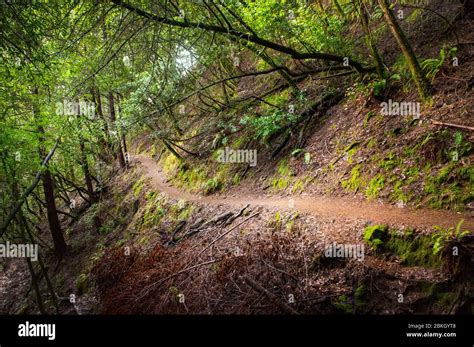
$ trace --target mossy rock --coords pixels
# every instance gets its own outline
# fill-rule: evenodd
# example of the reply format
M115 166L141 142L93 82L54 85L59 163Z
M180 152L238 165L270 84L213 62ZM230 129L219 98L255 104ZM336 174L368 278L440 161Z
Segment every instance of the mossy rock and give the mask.
M387 239L389 228L388 230L388 226L384 225L374 225L370 226L367 226L364 230L364 239L367 243L371 247L376 250L383 246L384 241Z

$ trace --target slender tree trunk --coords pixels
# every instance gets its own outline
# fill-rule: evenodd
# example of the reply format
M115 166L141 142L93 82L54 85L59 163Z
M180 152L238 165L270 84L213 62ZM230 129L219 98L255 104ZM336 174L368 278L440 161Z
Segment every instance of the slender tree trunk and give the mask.
M26 260L31 277L32 281L32 285L34 289L39 310L42 315L46 314L38 283L37 276L35 272L32 264L30 258L26 257Z
M55 249L58 256L61 257L65 254L67 250L67 246L65 241L63 235L59 220L56 209L56 205L54 197L54 190L51 175L49 170L46 170L43 174L43 188L45 197L47 213L48 220L50 228Z
M112 152L113 154L114 160L115 158L115 154L112 150L111 144L110 137L108 122L104 114L102 105L101 96L99 88L94 88L93 86L92 91L93 96L94 94L94 101L96 104L96 111L103 123L103 129L105 137L105 142L103 139L100 143L111 152L108 153Z
M41 314L45 314L44 304L42 299L40 290L38 282L38 278L30 258L26 257L25 259L29 270L32 282L32 286L34 290L36 297L38 308ZM23 223L25 219L23 215L21 208L15 218L17 222L20 232L22 239L25 244L27 240L25 229L25 227ZM13 171L12 178L12 188L13 196L19 196L20 194L17 181L15 177L15 173ZM33 241L30 237L30 242L33 243Z
M80 140L81 165L83 170L83 171L87 189L89 198L89 202L90 201L92 205L96 200L94 192L92 180L91 176L87 159L87 154L86 154L84 142L82 137L81 135Z
M126 133L123 125L122 124L122 118L121 99L122 98L118 97L118 108L120 120L121 120L120 125L120 136L124 154L126 167L128 168L129 166L129 157L127 145L126 140Z
M363 3L363 0L355 0L357 3L357 7L358 7L363 29L365 34L366 43L372 54L374 61L377 73L381 79L385 78L385 74L386 76L384 65L381 57L372 36L369 25L369 20L366 8L366 4Z
M58 217L54 193L54 189L52 177L47 164L45 170L42 176L43 189L46 203L47 215L54 246L57 255L60 259L66 253L67 247ZM43 144L44 141L45 131L42 125L38 125L37 129L40 137L40 142L39 153L41 160L46 155ZM36 103L33 106L33 112L35 120L37 119L39 112ZM33 90L33 94L38 95L38 90L35 86Z
M112 92L109 92L108 96L109 106L110 115L111 121L115 128L117 132L118 137L119 135L119 130L116 123L116 119L115 106L114 98ZM126 168L126 166L124 156L122 151L120 138L119 136L119 141L117 141L117 148L116 152L119 162L120 167L122 168Z
M51 296L51 299L56 311L59 315L59 307L57 299L57 296L54 290L54 288L43 261L41 257L38 253L38 262L40 266L41 270L42 273L45 279L47 286ZM33 235L28 225L28 222L20 210L20 219L23 224L28 236L31 243L34 243L35 239L34 241Z
M402 52L407 62L413 79L416 85L419 94L422 99L427 99L432 93L432 86L428 81L421 67L409 42L397 21L392 11L391 11L387 0L377 0L384 14L385 19Z

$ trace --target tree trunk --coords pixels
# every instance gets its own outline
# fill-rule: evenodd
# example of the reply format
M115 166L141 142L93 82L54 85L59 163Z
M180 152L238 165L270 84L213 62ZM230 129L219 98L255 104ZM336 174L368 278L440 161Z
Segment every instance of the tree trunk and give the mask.
M119 130L116 123L116 118L115 107L114 98L112 92L109 92L108 96L109 106L110 115L111 121L114 126L115 130L116 129L119 140L118 142L117 140L117 152L116 152L119 162L119 164L122 169L127 167L126 166L124 156L122 151Z
M407 62L413 79L416 85L419 94L422 99L426 99L430 97L432 93L432 86L428 81L417 59L409 42L397 21L393 13L390 9L387 0L377 0L384 14L385 19L403 54Z
M103 128L105 137L105 141L103 140L101 141L102 145L110 151L112 150L111 145L109 129L108 122L104 114L102 106L100 91L98 88L93 87L91 92L94 97L94 101L96 104L96 111L99 116L99 117L103 122L104 127ZM113 156L115 160L115 153L113 153Z
M89 198L89 202L90 201L92 205L96 200L93 187L92 180L91 176L87 159L87 155L85 151L85 147L84 142L81 135L80 142L81 164L83 171L87 189Z
M365 5L362 0L356 0L364 32L365 33L366 43L372 54L374 61L377 73L381 79L385 78L386 76L384 65L382 59L374 42L370 29L369 24L369 20Z
M42 176L43 188L46 203L47 215L55 250L58 257L61 258L67 252L67 246L62 231L57 212L54 194L54 189L51 174L46 164L45 170ZM42 125L38 125L38 130L40 143L39 152L41 160L46 156L43 144L44 142L45 131ZM33 114L36 121L39 112L37 104L33 104ZM35 86L33 90L33 94L38 95L38 90Z
M126 135L125 130L121 122L120 127L120 135L121 141L123 148L123 152L124 154L126 167L129 168L129 157L127 145L126 140ZM122 121L122 115L121 103L121 99L119 96L118 99L118 106L119 116Z
M65 241L63 235L59 220L56 209L56 205L54 197L54 190L51 175L49 170L46 170L43 175L43 187L45 198L47 211L47 215L52 237L55 249L58 256L61 257L65 254L67 250L67 246Z

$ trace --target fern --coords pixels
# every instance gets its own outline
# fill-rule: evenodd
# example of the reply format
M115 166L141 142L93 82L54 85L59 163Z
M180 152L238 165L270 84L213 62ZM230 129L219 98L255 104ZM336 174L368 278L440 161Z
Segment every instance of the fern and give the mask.
M447 57L454 56L457 50L455 47L452 48L446 53L445 47L440 49L439 58L431 58L423 60L420 64L426 75L432 82L444 63Z
M433 254L435 255L445 249L446 245L453 242L460 242L464 237L471 232L467 230L461 231L461 227L464 221L465 220L460 220L455 227L451 227L447 229L445 229L439 226L434 227L438 232L432 235L433 245Z

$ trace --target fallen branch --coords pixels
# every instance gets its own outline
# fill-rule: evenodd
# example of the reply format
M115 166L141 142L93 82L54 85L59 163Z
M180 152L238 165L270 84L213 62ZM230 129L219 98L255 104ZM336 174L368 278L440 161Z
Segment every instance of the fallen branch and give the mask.
M213 245L225 236L250 219L261 213L259 212L256 213L250 216L235 226L231 228L227 231L222 234L215 239L206 247L199 253L197 257L198 257L201 255Z
M451 127L463 129L474 131L474 127L467 126L450 123L446 123L437 121L432 121L432 124L438 125Z
M260 293L265 295L266 296L273 302L283 310L287 313L295 315L299 315L299 312L298 312L290 306L280 300L279 299L276 295L265 288L259 283L252 279L247 276L243 276L243 280L253 289Z
M143 289L142 294L139 298L140 299L144 298L150 291L158 287L165 282L170 279L197 268L203 266L212 264L221 261L221 259L215 259L208 261L191 266L185 268L164 278L157 282L152 284L147 287Z

